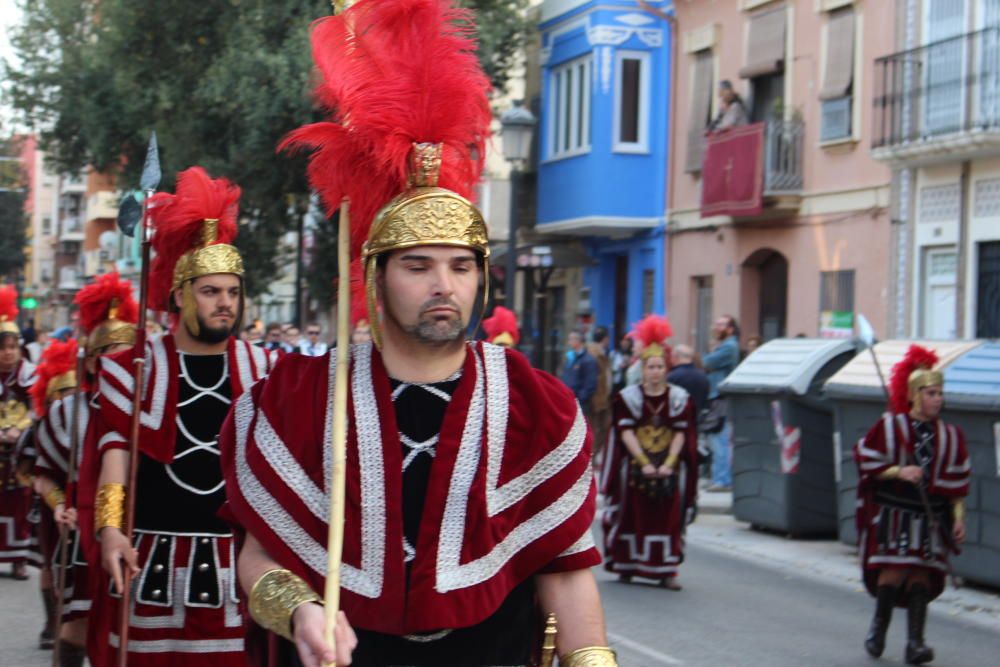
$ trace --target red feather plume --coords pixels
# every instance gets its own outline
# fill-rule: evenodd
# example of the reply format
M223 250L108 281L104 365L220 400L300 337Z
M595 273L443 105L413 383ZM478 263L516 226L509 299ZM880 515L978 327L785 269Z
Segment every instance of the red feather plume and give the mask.
M76 369L77 342L74 338L65 342L53 341L43 352L36 370L36 381L29 390L34 410L39 417L44 416L47 410L46 397L49 383L53 378Z
M491 317L484 319L482 325L483 329L486 334L489 341L491 342L499 335L503 333L508 333L513 337L515 345L520 341L520 334L516 316L514 312L502 306L496 306L493 311Z
M15 322L19 311L17 305L17 292L15 287L11 285L0 286L0 321L4 321Z
M911 345L902 360L892 367L890 382L890 399L892 412L904 414L910 411L909 399L909 377L917 369L933 369L940 359L934 351L918 345Z
M306 125L288 134L277 149L313 149L308 170L309 178L331 216L346 196L351 201L352 257L358 257L376 212L408 187L408 164L413 142L439 143L443 145L439 185L472 200L483 169L491 119L488 96L491 87L476 58L472 13L452 6L450 0L361 0L343 13L315 21L312 34L313 59L323 79L315 94L333 121Z
M655 315L649 315L634 325L632 330L629 335L635 340L640 342L645 348L654 343L661 345L665 345L665 341L673 335L673 331L672 326L667 318Z
M203 168L195 166L177 174L176 194L158 193L151 198L149 204L154 230L152 245L155 256L150 266L149 293L149 307L155 310L166 311L168 307L174 268L178 260L186 253L202 246L203 220L218 219L218 236L214 243L231 244L237 236L238 201L241 193L240 188L226 179L212 179Z
M109 318L109 311L113 301L117 301L117 309L116 319L135 324L138 318L138 305L133 296L132 285L128 280L121 280L117 271L99 276L90 284L82 288L77 294L73 302L79 306L79 323L84 332L89 334L92 330Z

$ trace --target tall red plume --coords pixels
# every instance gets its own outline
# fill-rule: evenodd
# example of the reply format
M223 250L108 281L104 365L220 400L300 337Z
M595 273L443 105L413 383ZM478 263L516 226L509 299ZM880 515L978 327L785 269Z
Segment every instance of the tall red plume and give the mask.
M17 292L15 287L11 285L4 285L0 287L0 321L4 321L15 322L19 311L17 305Z
M352 227L352 257L358 257L376 212L394 197L407 189L408 162L413 142L443 143L439 185L472 199L484 165L491 115L488 100L490 85L476 58L471 11L452 7L450 0L361 0L340 15L320 19L314 23L312 37L313 59L323 79L316 92L319 103L329 112L332 122L315 123L295 130L283 140L278 149L313 149L308 171L310 181L331 216L345 196L350 199Z
M118 301L116 319L135 324L138 318L138 305L133 296L132 285L128 280L121 280L117 271L99 276L90 284L82 288L77 294L73 302L79 306L79 323L84 332L89 334L93 329L109 318L109 311L113 301Z
M489 341L491 342L499 335L506 332L513 337L515 346L520 341L520 333L517 321L516 314L510 310L502 306L496 306L493 311L491 317L484 319L482 325L483 329L486 334Z
M890 382L890 399L892 412L904 414L910 412L909 397L909 377L916 369L933 369L939 360L938 355L933 351L918 345L911 345L902 360L892 367Z
M185 253L202 246L203 220L218 219L218 236L215 243L231 244L237 235L238 202L241 192L240 188L226 179L212 179L203 168L195 166L177 174L176 194L160 193L153 196L149 203L154 230L152 246L155 256L150 266L149 293L149 307L161 311L167 311L175 264Z
M673 335L673 331L672 326L667 318L656 315L649 315L633 325L633 328L629 335L635 340L642 343L644 347L648 346L654 343L661 345L665 345L665 341Z
M43 352L36 370L36 381L29 390L34 410L39 417L44 416L47 410L46 396L49 383L53 378L76 369L77 343L76 339L71 339L66 342L53 341Z

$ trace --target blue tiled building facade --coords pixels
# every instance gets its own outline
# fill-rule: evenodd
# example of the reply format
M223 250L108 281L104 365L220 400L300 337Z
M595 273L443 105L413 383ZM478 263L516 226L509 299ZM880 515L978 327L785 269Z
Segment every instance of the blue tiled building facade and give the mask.
M641 9L633 0L547 0L542 4L541 32L542 96L539 141L537 232L579 239L596 264L583 272L594 323L610 326L616 338L647 312L664 312L664 217L666 194L670 73L670 30L665 20ZM669 11L669 1L649 2L656 10Z

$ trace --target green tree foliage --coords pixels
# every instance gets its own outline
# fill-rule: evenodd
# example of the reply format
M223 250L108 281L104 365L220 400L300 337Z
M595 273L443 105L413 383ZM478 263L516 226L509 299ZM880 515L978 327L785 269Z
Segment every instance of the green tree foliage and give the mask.
M21 64L6 66L7 96L23 122L38 131L41 145L58 170L76 171L87 165L118 175L121 188L136 187L150 130L157 130L164 176L163 189L171 189L173 173L193 165L203 165L212 175L228 177L242 187L241 211L244 222L237 242L246 257L248 293L260 294L287 258L274 251L281 237L307 209L308 193L303 159L275 154L275 146L288 131L319 118L310 97L312 67L308 35L310 21L331 11L327 0L46 0L21 0L22 24L10 35ZM481 60L493 83L502 89L524 36L524 0L461 0L479 14ZM328 284L329 261L314 255L310 284ZM329 232L325 224L317 233Z

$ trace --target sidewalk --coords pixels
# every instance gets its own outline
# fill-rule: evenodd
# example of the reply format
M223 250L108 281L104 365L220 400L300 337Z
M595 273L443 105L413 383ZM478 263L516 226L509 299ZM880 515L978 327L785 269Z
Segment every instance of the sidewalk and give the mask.
M696 522L689 527L687 539L689 545L713 550L762 565L817 578L862 593L864 588L854 547L843 544L836 540L795 540L779 535L750 529L749 525L735 520L731 515L718 513L703 508ZM958 617L994 631L1000 631L1000 594L992 590L964 586L957 590L950 587L930 606L931 614ZM707 497L725 495L701 493L698 501L703 504ZM719 508L724 503L712 499L708 507Z

